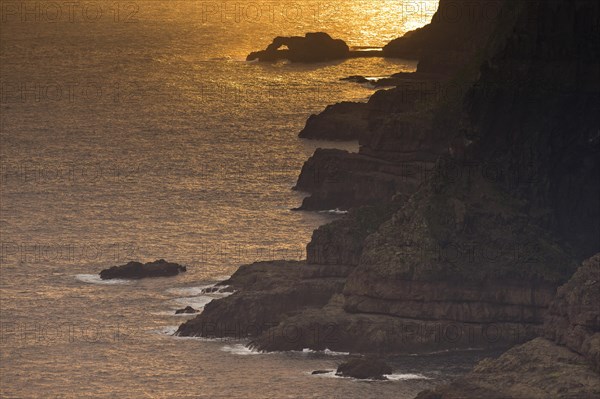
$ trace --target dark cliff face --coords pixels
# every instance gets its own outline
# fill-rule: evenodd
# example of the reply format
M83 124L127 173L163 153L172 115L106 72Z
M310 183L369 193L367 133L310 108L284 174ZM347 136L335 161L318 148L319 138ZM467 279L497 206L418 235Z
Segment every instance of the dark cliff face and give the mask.
M395 89L378 91L365 106L368 124L365 131L358 135L361 147L358 154L316 153L300 175L298 187L314 195L305 200L304 209L344 208L387 202L396 194L412 195L418 186L433 176L448 180L447 175L476 173L496 183L499 189L523 202L515 211L526 214L536 225L554 232L580 261L600 248L600 147L600 80L597 3L586 0L569 2L556 0L545 2L529 1L483 2L473 11L462 1L441 1L437 17L422 30L430 34L425 52L447 67L443 76L420 72L407 75ZM448 63L446 55L437 51L441 42L448 52L462 51L461 66ZM440 17L450 12L443 7L459 10L464 23L460 24ZM306 174L330 177L335 174L336 179L324 179L311 186L305 186ZM449 156L451 162L441 167L431 167L437 158ZM435 39L432 32L451 39ZM481 9L496 10L482 16ZM467 47L457 44L456 40L470 43ZM472 35L472 40L466 40L464 35ZM410 41L416 33L405 38Z
M414 58L420 60L418 68L419 72L434 72L445 73L462 68L467 60L486 43L488 37L493 31L502 11L503 0L481 0L476 2L467 0L440 0L438 9L434 15L430 24L416 30L409 32L402 37L393 40L384 47L384 52L387 56L405 58Z
M505 15L511 17L501 19L486 47L491 56L483 60L480 75L458 111L462 137L457 141L450 141L450 161L442 169L444 173L427 181L399 212L376 233L367 238L361 261L356 271L364 276L398 276L402 279L458 278L463 279L523 279L527 281L564 282L574 270L573 256L580 259L597 251L600 246L599 239L600 157L598 151L599 118L594 109L600 109L598 94L600 50L596 36L599 20L598 3L586 1L557 1L538 2L506 2ZM458 248L458 256L442 258L431 250L423 253L422 248ZM350 275L346 294L360 291L360 278ZM521 247L524 252L507 252L507 248ZM434 111L435 115L449 110L442 106ZM479 262L473 262L479 252Z
M469 93L465 103L467 118L465 134L476 142L471 151L474 157L492 162L503 170L502 187L527 202L528 212L538 223L557 232L564 241L573 245L580 259L596 252L600 244L600 113L600 43L598 39L599 16L598 3L594 1L555 1L523 2L518 20L507 39L496 54L483 63L479 80Z
M484 326L492 321L502 329L519 327L525 340L531 331L538 335L556 287L565 282L576 268L576 260L598 250L598 191L597 116L598 52L592 34L598 25L598 6L589 2L550 1L546 2L505 2L489 39L451 76L441 79L441 87L456 87L448 96L433 96L428 88L419 99L411 91L398 88L377 93L370 99L370 134L361 136L360 154L338 154L338 175L345 176L342 188L354 187L352 193L360 192L355 185L360 174L375 172L382 183L382 175L399 177L398 165L426 165L429 170L418 182L393 178L395 195L404 194L392 217L364 239L358 264L348 276L341 301L327 308L327 315L341 326L338 350L401 348L384 326L407 320L438 320ZM328 172L326 152L313 157L314 173ZM298 323L323 319L311 312L293 319ZM333 190L326 182L314 190L318 195ZM258 340L257 346L273 349L279 345ZM379 336L369 344L364 336ZM424 163L441 157L434 166ZM318 343L301 342L309 347Z

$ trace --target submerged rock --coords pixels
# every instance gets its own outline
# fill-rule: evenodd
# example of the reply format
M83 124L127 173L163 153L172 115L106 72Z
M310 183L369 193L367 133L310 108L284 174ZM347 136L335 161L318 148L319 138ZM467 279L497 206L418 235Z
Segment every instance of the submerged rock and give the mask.
M316 370L311 373L312 375L316 375L325 374L332 372L334 370Z
M372 358L355 358L340 364L335 375L360 379L388 380L385 375L393 373L391 367L382 361Z
M108 269L102 270L100 274L101 279L139 279L149 277L162 277L173 276L186 271L186 267L178 264L168 262L162 259L156 261L143 264L139 262L132 261L124 265L118 266L114 266Z
M344 81L349 81L351 82L363 84L363 83L367 83L370 81L365 76L361 75L352 75L345 78L342 78L339 80Z
M186 306L185 308L176 310L175 314L189 314L198 313L198 310L197 310L190 306Z

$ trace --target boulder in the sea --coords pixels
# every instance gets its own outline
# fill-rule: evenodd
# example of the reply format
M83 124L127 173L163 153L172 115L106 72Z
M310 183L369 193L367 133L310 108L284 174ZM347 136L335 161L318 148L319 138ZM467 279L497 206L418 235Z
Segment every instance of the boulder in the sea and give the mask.
M386 380L385 375L393 373L391 367L383 361L373 358L355 358L340 364L335 375L363 379Z
M175 313L176 314L191 314L198 313L198 310L197 310L190 306L186 306L185 308L176 310Z
M265 50L253 52L248 55L247 60L250 61L255 60L271 62L286 59L292 62L318 62L335 60L348 58L350 49L342 39L334 39L326 33L322 32L316 32L314 33L308 33L303 37L299 36L287 37L276 37L270 45Z
M186 267L178 264L168 262L162 259L156 261L143 264L139 262L132 261L124 265L118 266L114 266L108 269L102 270L100 274L101 279L139 279L149 277L162 277L173 276L186 271Z

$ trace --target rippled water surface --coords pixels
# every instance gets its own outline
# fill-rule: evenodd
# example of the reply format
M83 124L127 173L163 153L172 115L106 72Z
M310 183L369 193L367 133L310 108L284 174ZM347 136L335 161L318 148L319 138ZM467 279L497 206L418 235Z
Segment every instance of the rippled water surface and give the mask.
M201 296L199 288L231 274L238 265L262 259L301 259L313 229L335 217L330 214L289 211L301 202L302 194L291 191L304 160L319 146L333 146L355 150L357 145L302 141L296 137L308 116L339 100L365 100L374 90L338 79L351 75L382 76L415 69L414 61L370 59L308 65L246 63L246 53L266 46L274 36L325 30L353 45L380 46L409 29L425 24L435 9L435 0L406 4L396 1L361 2L352 0L298 2L213 2L191 1L88 2L71 11L61 2L31 2L34 14L23 14L20 2L3 3L0 49L2 82L0 155L2 159L1 217L1 397L12 398L405 398L466 368L473 360L473 354L449 363L443 355L399 358L394 381L371 383L309 374L313 369L334 368L344 355L316 353L252 354L241 343L174 338L169 333L188 316L173 316L174 309L190 304L199 308L214 297ZM96 275L102 268L132 260L147 261L162 258L188 265L188 272L175 278L130 282L100 282Z

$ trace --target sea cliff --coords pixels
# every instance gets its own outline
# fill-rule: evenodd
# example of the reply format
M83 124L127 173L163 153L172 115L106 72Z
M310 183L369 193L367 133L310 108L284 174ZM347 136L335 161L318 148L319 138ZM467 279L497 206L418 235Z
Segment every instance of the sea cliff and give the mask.
M507 347L544 336L508 352L495 362L485 363L473 372L490 376L490 384L506 379L496 372L516 364L526 368L523 355L537 353L540 361L576 365L567 374L598 367L597 315L570 311L589 300L596 306L599 298L576 294L585 280L573 275L581 261L600 251L600 215L597 202L600 195L599 71L600 49L597 39L600 12L597 2L557 0L543 1L494 1L494 12L451 21L444 17L450 7L466 7L467 2L442 0L432 23L387 45L384 53L420 58L417 73L396 76L396 88L376 92L355 116L359 119L350 133L338 136L359 138L359 153L318 149L304 166L295 188L310 193L300 208L305 210L340 208L351 210L345 217L316 230L308 246L306 263L272 262L243 266L229 281L236 293L207 305L203 313L179 327L179 335L226 336L252 338L251 346L268 351L310 348L355 352L413 352L461 348ZM311 121L326 133L350 122L336 113L348 114L348 104L326 110L322 118L343 120L343 124ZM422 397L461 397L433 391ZM490 385L476 388L487 394L493 390ZM319 138L318 128L308 135ZM591 339L581 329L593 331ZM568 281L567 288L556 289Z

